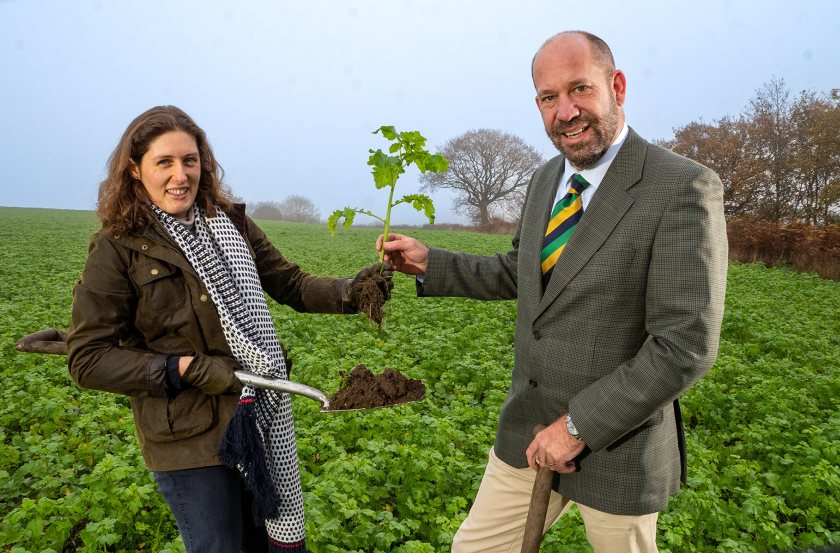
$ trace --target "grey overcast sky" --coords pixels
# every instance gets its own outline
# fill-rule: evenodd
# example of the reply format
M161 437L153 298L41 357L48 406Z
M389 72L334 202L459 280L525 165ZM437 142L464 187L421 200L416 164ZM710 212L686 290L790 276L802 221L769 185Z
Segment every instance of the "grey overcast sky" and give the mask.
M433 149L468 129L493 128L518 135L548 157L556 153L546 137L534 103L530 72L531 57L545 39L561 30L584 29L605 38L628 79L627 122L647 139L671 138L672 129L702 117L708 121L742 112L762 84L780 77L794 93L804 89L825 92L840 85L840 3L835 0L659 0L570 2L563 0L297 0L242 0L0 0L0 206L92 209L108 156L130 120L151 106L173 103L188 112L206 132L234 193L251 203L301 194L312 199L323 215L348 205L384 212L385 194L375 189L366 164L369 150L388 145L371 131L384 124L422 132ZM452 211L449 193L434 193L439 222L466 222ZM397 194L418 192L417 170L413 168L399 181ZM410 207L400 206L393 213L395 223L423 223Z

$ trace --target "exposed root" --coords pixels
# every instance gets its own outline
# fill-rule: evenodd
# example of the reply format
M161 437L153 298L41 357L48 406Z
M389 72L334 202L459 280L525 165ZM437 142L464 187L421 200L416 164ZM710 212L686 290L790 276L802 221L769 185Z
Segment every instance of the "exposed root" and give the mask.
M365 314L372 323L376 324L380 331L383 319L383 307L385 303L385 295L383 291L386 285L385 279L379 273L373 273L367 278L351 285L359 289L359 299L357 307L358 311ZM355 296L356 290L352 290Z

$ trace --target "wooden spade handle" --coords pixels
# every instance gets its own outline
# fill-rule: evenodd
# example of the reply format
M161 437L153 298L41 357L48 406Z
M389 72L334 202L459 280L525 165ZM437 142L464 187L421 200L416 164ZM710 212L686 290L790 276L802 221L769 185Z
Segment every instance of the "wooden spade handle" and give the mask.
M554 471L547 467L540 465L534 482L530 504L524 531L521 553L538 553L543 531L553 480ZM533 431L535 435L546 427L539 424Z

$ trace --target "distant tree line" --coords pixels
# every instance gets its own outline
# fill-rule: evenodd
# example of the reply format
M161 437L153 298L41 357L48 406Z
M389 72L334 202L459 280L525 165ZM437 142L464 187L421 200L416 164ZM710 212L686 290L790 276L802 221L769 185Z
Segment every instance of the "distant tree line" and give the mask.
M300 195L290 195L281 202L271 201L263 201L248 205L247 210L250 216L255 219L281 220L294 222L307 223L318 223L321 219L321 214L310 199Z
M701 119L674 129L674 139L659 143L718 172L724 186L725 213L728 219L743 218L781 224L807 224L823 227L840 222L840 88L821 94L807 90L795 95L786 87L783 79L773 79L761 86L739 116L726 116L709 124ZM475 226L486 228L503 221L516 221L532 174L544 161L539 153L519 137L494 129L470 130L446 142L439 150L449 160L449 170L442 173L427 173L419 178L424 190L453 190L455 210L467 215Z
M822 226L840 222L840 88L823 94L805 90L794 96L781 79L774 79L760 87L746 109L739 116L727 116L709 123L699 120L675 129L675 139L660 143L715 170L724 184L725 211L728 219L743 217L780 223L803 223Z
M674 129L674 138L658 143L715 170L723 182L726 219L745 218L782 224L799 223L822 226L840 222L840 88L821 95L810 90L793 95L782 79L774 79L760 87L742 113L736 116L727 116L709 123L701 119ZM423 191L452 190L454 210L467 216L472 224L483 229L514 224L518 219L527 186L533 173L544 161L538 151L517 136L493 128L468 131L447 141L439 150L449 161L449 170L442 173L427 173L419 177ZM249 205L249 214L254 218L316 223L322 218L312 201L300 195L291 195L282 202L264 201Z

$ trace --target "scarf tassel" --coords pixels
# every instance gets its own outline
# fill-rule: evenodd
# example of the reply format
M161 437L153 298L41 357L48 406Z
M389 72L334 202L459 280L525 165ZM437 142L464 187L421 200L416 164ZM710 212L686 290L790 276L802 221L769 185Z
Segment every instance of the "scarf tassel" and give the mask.
M255 522L260 523L266 519L279 517L280 499L266 463L266 457L259 431L258 432L253 396L241 399L229 424L219 450L219 456L223 464L239 471L245 486L253 494L253 513Z

